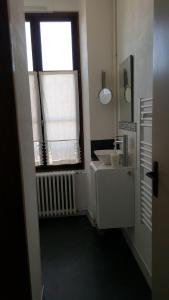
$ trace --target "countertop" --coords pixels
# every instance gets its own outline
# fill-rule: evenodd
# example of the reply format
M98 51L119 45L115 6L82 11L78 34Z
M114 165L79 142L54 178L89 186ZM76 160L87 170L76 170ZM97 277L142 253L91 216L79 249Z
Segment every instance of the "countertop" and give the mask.
M99 161L93 161L90 163L90 167L95 171L102 170L109 170L124 169L129 169L129 170L133 169L133 168L129 166L127 167L123 167L115 168L111 165L105 165L101 162Z

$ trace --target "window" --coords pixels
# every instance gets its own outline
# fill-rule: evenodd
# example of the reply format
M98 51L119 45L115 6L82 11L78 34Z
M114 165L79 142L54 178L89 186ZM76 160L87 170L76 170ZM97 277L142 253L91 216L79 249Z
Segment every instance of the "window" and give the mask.
M26 20L25 24L26 32L27 54L29 76L33 132L35 161L36 167L40 170L55 168L70 169L83 168L83 143L82 98L81 87L80 64L79 39L78 28L78 13L50 13L48 14L26 14Z
M41 38L42 52L42 65L44 71L53 70L73 70L73 64L72 45L72 41L71 22L41 22L40 25ZM54 37L58 37L55 40Z

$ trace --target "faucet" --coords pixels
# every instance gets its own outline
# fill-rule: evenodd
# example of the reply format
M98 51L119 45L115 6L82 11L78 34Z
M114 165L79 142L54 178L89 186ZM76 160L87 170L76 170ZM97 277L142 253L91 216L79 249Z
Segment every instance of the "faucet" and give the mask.
M122 149L123 155L123 163L122 161L123 166L128 166L128 136L126 135L122 135L124 136L116 136L115 141L115 149L117 149L117 146L120 146L121 151Z

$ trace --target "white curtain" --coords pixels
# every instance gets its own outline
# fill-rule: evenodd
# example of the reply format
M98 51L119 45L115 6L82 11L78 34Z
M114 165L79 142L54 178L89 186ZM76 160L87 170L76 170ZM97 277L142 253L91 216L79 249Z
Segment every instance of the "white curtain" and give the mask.
M64 71L60 72L39 72L40 84L41 98L43 105L43 110L45 126L45 132L47 145L47 155L49 165L75 164L80 162L79 132L79 105L78 82L78 75L77 71Z
M37 165L41 165L42 161L41 160L42 155L41 154L42 133L41 128L41 119L40 104L39 91L38 84L37 73L35 72L29 72L29 76L30 94L31 104L32 118L33 138L34 144L35 164Z

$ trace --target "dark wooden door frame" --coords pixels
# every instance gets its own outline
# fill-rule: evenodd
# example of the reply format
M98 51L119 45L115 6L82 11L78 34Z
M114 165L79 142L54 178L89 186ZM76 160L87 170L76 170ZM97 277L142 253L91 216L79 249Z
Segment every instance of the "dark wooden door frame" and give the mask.
M8 299L18 299L31 300L31 292L30 275L28 253L24 208L21 169L21 164L19 152L19 144L17 123L16 110L15 95L13 79L13 70L11 45L8 12L8 0L0 0L0 74L0 130L1 134L0 153L1 162L0 183L0 198L1 224L1 248L3 255L1 258L4 263L1 266L1 275L3 275L3 280L4 284L1 285L1 294L4 300Z

